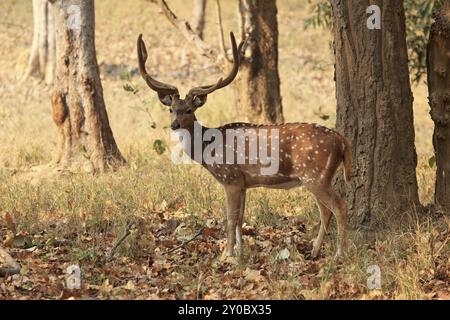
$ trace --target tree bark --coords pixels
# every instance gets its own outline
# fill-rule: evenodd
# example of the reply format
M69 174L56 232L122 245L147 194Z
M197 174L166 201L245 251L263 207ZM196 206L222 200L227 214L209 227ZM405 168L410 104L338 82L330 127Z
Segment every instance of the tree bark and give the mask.
M234 85L237 109L239 116L255 123L282 123L284 120L282 109L282 100L280 90L280 79L278 69L278 33L277 8L275 0L260 1L256 0L238 0L239 12L241 24L241 34L242 38L249 36L249 44L246 57L242 60L240 71Z
M95 45L95 17L93 0L58 0L54 2L55 9L57 61L56 68L56 82L52 96L53 118L60 132L60 140L54 161L58 166L71 171L84 171L88 172L103 171L108 167L115 167L125 162L117 146L110 127L103 97L103 93L96 56Z
M55 61L56 57L54 15L54 11L53 4L46 0L33 0L33 9L34 29L31 50L27 68L24 76L24 80L30 76L42 77L49 86L53 83L55 71Z
M435 21L432 25L430 35L427 51L427 65L429 97L429 102L431 109L430 113L435 125L433 137L433 143L435 151L436 167L435 204L441 209L450 214L450 1L446 0L439 11L434 14Z
M193 12L192 24L194 30L200 38L201 39L203 39L205 24L205 12L207 1L208 0L195 0Z
M410 85L405 34L405 15L402 1L348 1L332 0L334 27L337 112L337 129L351 141L353 146L353 175L351 187L344 188L350 213L362 223L374 222L373 218L391 216L401 213L419 204L416 175L417 157L414 144L414 133L412 103L413 99ZM365 11L373 3L381 8L381 29L370 30L365 24L369 16Z

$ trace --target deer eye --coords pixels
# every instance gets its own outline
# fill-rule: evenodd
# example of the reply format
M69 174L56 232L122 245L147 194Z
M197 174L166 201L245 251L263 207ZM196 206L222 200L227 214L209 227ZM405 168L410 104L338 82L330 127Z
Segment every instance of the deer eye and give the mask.
M187 109L186 114L191 114L192 112L192 110L188 110Z
M170 113L173 113L173 109L169 109Z

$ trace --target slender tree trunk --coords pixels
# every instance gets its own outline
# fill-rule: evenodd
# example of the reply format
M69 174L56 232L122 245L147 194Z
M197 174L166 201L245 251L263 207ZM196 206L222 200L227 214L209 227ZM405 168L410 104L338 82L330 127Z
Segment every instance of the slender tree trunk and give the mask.
M278 28L276 0L270 0L260 1L256 0L239 0L239 12L241 20L241 34L243 38L249 36L250 38L247 56L243 59L238 77L235 81L235 92L238 115L250 121L258 123L281 123L284 121L282 109L282 100L280 90L280 81L278 69Z
M55 70L55 62L56 56L54 18L54 9L52 3L46 0L33 0L33 9L34 27L33 38L30 57L29 58L27 69L24 75L24 80L30 76L35 76L44 79L46 83L50 85L53 83Z
M412 105L413 99L409 81L407 50L405 36L405 16L402 1L371 1L367 0L355 1L332 0L334 27L336 69L337 129L353 143L353 176L351 188L347 187L346 199L351 213L362 223L368 223L375 217L397 215L419 203L416 176L417 158L414 143L414 134ZM373 3L381 8L381 29L370 30L365 24L369 16L365 11Z
M435 14L435 21L432 26L429 39L427 57L428 77L429 101L431 109L430 113L435 125L433 137L433 143L435 151L436 163L437 168L436 172L435 203L446 212L450 214L450 1L446 0L440 11Z
M207 1L208 0L194 0L194 5L192 23L193 29L202 40L203 38L204 31L205 25L205 12Z
M110 127L103 97L103 93L96 56L95 45L95 23L94 0L58 0L54 2L55 9L57 61L56 68L56 82L52 96L53 118L60 131L60 141L54 162L63 168L72 171L84 171L88 172L101 171L108 167L115 167L125 162L116 144Z

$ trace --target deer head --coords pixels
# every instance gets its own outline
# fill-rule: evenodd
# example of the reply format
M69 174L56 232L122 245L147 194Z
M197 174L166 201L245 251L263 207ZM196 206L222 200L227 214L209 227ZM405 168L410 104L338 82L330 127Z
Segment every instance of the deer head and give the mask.
M217 90L228 86L236 77L239 69L240 61L240 57L244 41L237 47L234 34L230 33L233 55L233 66L229 74L225 79L221 78L216 84L197 87L191 89L183 100L181 99L178 89L174 86L163 83L151 77L146 70L145 63L148 56L145 44L142 38L142 34L138 36L137 48L140 73L150 88L158 93L158 97L162 104L170 107L171 119L171 127L173 131L181 128L188 129L192 126L196 119L194 112L206 103L207 96Z

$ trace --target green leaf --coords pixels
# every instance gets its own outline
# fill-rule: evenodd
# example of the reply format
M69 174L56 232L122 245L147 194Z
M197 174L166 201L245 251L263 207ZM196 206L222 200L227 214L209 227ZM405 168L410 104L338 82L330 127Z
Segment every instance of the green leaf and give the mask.
M436 161L436 160L435 156L433 156L429 158L428 163L430 168L431 168L435 167Z
M164 142L162 140L158 139L153 142L153 148L158 155L162 155L165 151L166 150L166 146Z
M129 84L125 84L123 87L124 90L128 92L133 92L133 93L135 92L135 88Z

